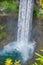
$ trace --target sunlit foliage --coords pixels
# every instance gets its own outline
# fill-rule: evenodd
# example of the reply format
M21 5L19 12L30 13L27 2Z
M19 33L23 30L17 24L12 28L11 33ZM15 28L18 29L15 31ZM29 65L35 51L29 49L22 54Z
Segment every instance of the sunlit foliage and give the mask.
M38 0L34 0L36 4L34 8L34 9L33 13L34 17L41 18L43 18L43 0ZM36 2L38 1L38 3Z
M36 63L35 61L33 65L43 65L43 50L41 50L41 54L37 53L35 53L37 57L38 56L36 59Z
M43 0L40 0L40 5L43 9Z
M7 58L5 62L5 65L21 65L20 62L20 60L17 61L16 59L14 63L12 60L13 59Z
M7 60L6 58L5 65L12 65L12 61L9 57Z

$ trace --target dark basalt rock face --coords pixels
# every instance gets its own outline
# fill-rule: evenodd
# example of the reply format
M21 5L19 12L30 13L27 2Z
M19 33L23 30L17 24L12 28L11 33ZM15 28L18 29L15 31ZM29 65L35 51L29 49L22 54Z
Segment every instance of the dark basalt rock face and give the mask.
M6 36L7 37L0 42L0 47L2 47L10 42L14 40L16 40L17 35L16 37L17 33L17 28L18 20L17 22L18 19L14 17L16 16L9 15L7 14L3 16L1 14L0 17L0 25L6 26L5 27L5 32L7 32Z

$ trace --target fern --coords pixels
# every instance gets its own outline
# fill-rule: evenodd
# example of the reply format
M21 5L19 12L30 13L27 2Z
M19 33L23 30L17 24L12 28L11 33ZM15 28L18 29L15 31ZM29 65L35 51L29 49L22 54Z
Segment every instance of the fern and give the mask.
M37 61L32 64L32 65L43 65L43 55L40 54L38 53L35 53L36 56L39 56L35 60ZM42 54L43 53L43 50L40 50ZM37 62L38 61L38 62Z

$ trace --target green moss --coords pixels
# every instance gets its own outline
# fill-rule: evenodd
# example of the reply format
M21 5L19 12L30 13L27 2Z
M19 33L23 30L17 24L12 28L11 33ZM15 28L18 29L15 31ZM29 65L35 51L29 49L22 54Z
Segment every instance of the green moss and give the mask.
M6 33L7 32L2 32L0 35L0 39L1 41L4 37L5 39Z
M0 40L4 39L6 36L6 32L4 31L5 27L2 25L0 25Z

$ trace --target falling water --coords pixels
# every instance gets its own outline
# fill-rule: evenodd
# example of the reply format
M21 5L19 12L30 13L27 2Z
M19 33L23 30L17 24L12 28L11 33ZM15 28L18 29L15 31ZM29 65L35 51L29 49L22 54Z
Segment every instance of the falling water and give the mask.
M32 20L33 8L33 4L34 4L33 0L20 0L20 4L19 13L18 23L18 27L17 40L19 51L23 52L22 53L22 54L24 61L25 61L32 56L32 52L34 51L34 42L32 42L30 41L31 37L32 25ZM29 58L29 56L30 56L30 57Z
M31 37L32 25L32 20L33 8L33 4L34 4L33 0L20 0L20 5L19 12L18 25L17 39L16 43L15 41L10 43L2 48L4 49L2 51L1 49L0 55L4 55L6 52L9 53L16 51L15 50L15 49L19 52L21 53L21 57L23 58L23 62L24 62L31 58L33 54L35 45L35 42L34 41L30 41Z
M18 42L23 41L25 41L27 44L30 39L32 27L32 18L33 6L33 0L20 0L20 5L19 14L18 25L18 29L17 40Z

